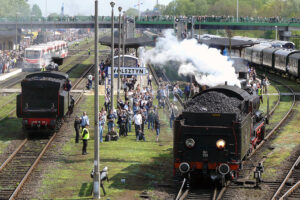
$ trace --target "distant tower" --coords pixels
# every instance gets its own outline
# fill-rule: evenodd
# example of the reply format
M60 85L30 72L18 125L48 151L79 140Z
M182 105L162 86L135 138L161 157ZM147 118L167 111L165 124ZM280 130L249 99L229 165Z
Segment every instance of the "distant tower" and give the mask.
M65 16L64 15L64 3L62 3L61 12L61 17Z
M159 5L159 0L155 1L157 2L156 5Z

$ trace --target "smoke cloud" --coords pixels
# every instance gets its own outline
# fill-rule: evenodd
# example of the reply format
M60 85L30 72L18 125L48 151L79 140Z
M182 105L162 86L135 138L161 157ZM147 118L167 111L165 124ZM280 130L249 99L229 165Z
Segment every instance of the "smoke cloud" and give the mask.
M167 31L164 38L158 38L155 48L150 49L142 54L144 62L155 64L164 65L171 61L175 61L180 63L180 66L178 72L179 75L194 75L197 82L201 85L215 86L218 85L224 85L225 81L227 81L228 85L236 85L240 87L240 83L237 78L233 64L231 61L228 61L226 56L221 55L220 51L214 48L210 48L207 46L198 44L195 39L188 39L182 41L178 41L176 37L172 33L172 31Z

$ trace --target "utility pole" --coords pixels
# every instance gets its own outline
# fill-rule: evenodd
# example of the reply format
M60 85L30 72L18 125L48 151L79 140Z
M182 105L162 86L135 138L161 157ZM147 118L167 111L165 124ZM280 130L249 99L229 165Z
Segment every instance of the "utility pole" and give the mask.
M138 19L140 19L140 0L138 0Z
M194 17L193 15L191 21L192 19L191 23L192 21L191 26L192 24L191 31L191 39L195 38L194 37Z
M237 0L237 9L236 20L238 23L239 19L238 21L239 13L239 0Z
M112 0L110 4L112 8L111 25L111 110L114 110L114 6L115 4Z
M18 23L18 13L16 13L16 34L15 47L16 49L14 50L17 50L18 38L18 32L17 28L18 24L17 21Z
M122 53L123 54L122 59L122 65L124 68L125 64L125 60L124 62L125 58L125 44L126 40L125 35L125 29L127 24L126 21L126 14L124 10L123 12L123 22L122 37L122 42L123 46Z
M232 46L231 45L233 34L231 30L230 29L226 29L226 31L229 41L229 56L231 59L231 52Z
M95 120L94 129L94 175L93 180L94 184L93 185L93 189L94 199L99 199L101 198L100 191L100 174L99 170L100 164L99 141L99 98L98 93L99 77L99 73L98 66L99 68L98 47L98 0L95 0L95 26L94 24L95 30L95 58L95 66L94 77L95 75L94 81L95 79L94 88L95 86L94 93L94 122Z
M46 0L45 5L45 17L47 17L47 0Z
M121 29L121 15L122 7L118 7L119 13L119 39L118 54L118 79L117 94L117 99L121 98L120 97L120 69L121 61L120 57L121 51L121 34L122 30Z

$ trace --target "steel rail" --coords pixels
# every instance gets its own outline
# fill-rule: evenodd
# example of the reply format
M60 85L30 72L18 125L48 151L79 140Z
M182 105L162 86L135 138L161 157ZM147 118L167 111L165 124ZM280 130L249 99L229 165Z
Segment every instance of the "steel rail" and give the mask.
M12 98L8 100L10 101L8 101L2 105L0 105L2 107L3 107L11 103L16 100L15 97L15 96Z
M300 185L300 181L299 181L289 189L279 200L284 200L285 199L293 193L293 191L295 191Z
M8 114L1 118L0 117L0 122L5 119L16 111L16 108L13 108L15 109L11 110Z
M275 200L276 198L279 194L283 188L289 178L292 174L296 166L299 164L300 160L300 155L298 158L290 169L288 173L277 190L271 199L271 200ZM281 199L284 197L279 198ZM299 186L299 181L298 184Z
M28 139L27 138L23 140L23 141L13 153L4 161L0 167L0 173L5 167L15 156L26 143L27 143Z
M282 195L282 198L281 196L279 200L284 200L285 199L293 193L300 185L300 181L299 181L294 185L285 193L283 194L285 195Z
M13 200L16 199L17 196L22 187L28 178L35 168L42 157L45 153L48 148L53 141L57 135L57 132L55 132L44 148L30 168L25 175L13 193L10 197L9 200Z
M175 200L180 200L182 195L182 191L186 182L186 178L184 178L181 186L179 191Z

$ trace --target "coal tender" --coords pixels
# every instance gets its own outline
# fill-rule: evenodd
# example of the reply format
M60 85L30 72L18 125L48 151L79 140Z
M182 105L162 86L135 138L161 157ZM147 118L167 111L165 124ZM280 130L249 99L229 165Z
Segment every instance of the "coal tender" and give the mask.
M201 92L186 103L185 109L179 117L174 121L174 175L179 174L185 177L198 177L198 175L207 176L219 183L224 184L226 179L237 179L239 171L241 167L241 163L264 137L265 127L265 119L259 109L260 104L259 97L246 90L233 86L221 86L211 88Z
M74 102L70 96L69 91L64 90L64 85L68 79L68 75L64 73L51 71L52 72L39 72L27 75L23 81L22 79L21 85L22 91L17 97L17 115L19 118L23 118L23 128L28 130L42 130L40 129L54 130L60 128L63 118L68 112L72 107Z

